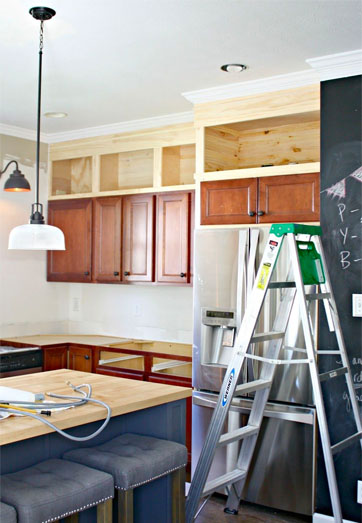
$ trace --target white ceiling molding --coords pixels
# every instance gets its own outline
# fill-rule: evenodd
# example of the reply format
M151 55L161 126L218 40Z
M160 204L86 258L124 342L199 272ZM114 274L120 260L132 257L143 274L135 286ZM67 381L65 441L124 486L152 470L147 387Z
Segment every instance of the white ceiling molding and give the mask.
M106 125L56 133L41 133L41 142L49 144L59 142L97 136L135 131L145 129L159 127L181 123L193 122L193 111L188 112L177 113L155 117L135 120ZM36 141L36 131L14 126L6 125L0 123L0 134L2 134Z
M134 120L112 124L69 131L58 133L47 133L48 143L53 143L84 138L93 137L104 135L122 133L136 131L144 129L159 127L181 123L193 122L193 111L188 112L177 113L155 117Z
M319 82L319 78L315 71L309 69L297 72L269 77L256 80L224 85L222 86L182 93L186 99L194 104L202 103L231 98L236 98L264 92L270 92L299 87Z
M314 68L319 75L321 81L336 79L346 77L358 75L362 74L362 49L358 49L358 50L319 57L308 59L306 61L310 66Z

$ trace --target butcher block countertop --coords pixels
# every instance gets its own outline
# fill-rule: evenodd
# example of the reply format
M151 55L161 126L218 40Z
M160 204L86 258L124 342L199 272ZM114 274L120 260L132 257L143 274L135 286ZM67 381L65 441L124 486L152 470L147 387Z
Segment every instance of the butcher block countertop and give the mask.
M76 395L65 382L69 381L74 385L89 383L92 387L92 396L105 402L112 408L112 417L121 415L190 397L192 393L191 388L181 387L89 373L64 369L46 372L5 378L1 379L1 385L38 393L50 392L69 395ZM0 444L3 445L39 436L52 432L51 428L35 419L28 417L12 416L0 421ZM106 415L106 408L89 403L82 406L53 413L48 420L61 429L65 429L105 419ZM63 401L49 398L52 401Z

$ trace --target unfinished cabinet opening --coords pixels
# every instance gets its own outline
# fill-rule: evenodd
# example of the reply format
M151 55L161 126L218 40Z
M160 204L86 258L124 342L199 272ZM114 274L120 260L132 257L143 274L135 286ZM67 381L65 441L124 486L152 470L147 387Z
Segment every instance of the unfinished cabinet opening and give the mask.
M100 356L99 360L98 365L106 368L113 367L113 368L133 370L144 371L144 358L142 355L130 354L123 353L104 350L100 352Z
M282 165L319 162L320 156L320 125L319 110L305 113L213 126L205 128L205 172L209 172Z
M153 357L153 359L151 371L155 373L159 373L172 376L192 377L192 363L179 360L168 359L160 358Z
M92 190L92 156L80 158L54 161L52 164L52 195L60 195L75 194L90 193Z
M127 189L150 188L153 186L153 172L154 156L153 149L141 150L102 155L100 162L100 191L106 191Z
M164 147L162 151L162 185L165 186L194 184L195 162L195 144L187 144L185 145Z

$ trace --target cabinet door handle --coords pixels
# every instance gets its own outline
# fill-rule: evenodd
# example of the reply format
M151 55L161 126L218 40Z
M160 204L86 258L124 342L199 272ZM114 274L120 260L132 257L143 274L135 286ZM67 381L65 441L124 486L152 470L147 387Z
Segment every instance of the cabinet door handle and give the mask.
M183 272L181 272L180 274L180 278L181 277L183 278L187 276L187 274Z
M248 214L250 217L254 216L255 214L255 212L253 211L249 211Z
M85 271L84 274L86 276L87 276L91 273L89 271Z
M85 355L84 357L87 361L88 359L89 361L90 357L89 355Z
M263 216L265 214L264 211L258 211L257 214L259 216Z
M119 274L120 273L116 271L112 274L114 274L114 276L118 276Z
M124 271L124 276L129 276L130 274L130 272L128 271Z

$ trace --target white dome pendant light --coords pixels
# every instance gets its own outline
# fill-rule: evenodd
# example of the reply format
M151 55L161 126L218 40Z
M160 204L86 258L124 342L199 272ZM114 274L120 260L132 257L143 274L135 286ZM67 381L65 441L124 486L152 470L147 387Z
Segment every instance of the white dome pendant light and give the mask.
M8 249L43 250L65 250L65 245L64 234L59 228L45 224L43 213L43 206L39 201L39 177L40 155L40 131L41 97L42 63L43 37L43 25L44 21L51 19L56 13L53 9L45 7L33 7L29 12L36 20L40 20L39 68L38 83L38 101L37 124L36 161L36 201L32 206L30 220L29 224L23 225L16 227L10 232Z

